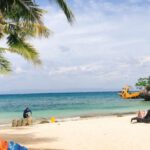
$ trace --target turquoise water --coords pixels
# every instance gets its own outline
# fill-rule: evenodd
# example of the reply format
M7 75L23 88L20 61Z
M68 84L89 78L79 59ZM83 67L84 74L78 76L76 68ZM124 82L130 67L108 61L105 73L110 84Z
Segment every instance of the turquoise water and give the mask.
M135 112L141 109L145 110L146 109L150 109L150 102L147 102L140 99L136 100L124 100L119 97L117 93L118 92L88 92L86 93L59 93L37 94L30 94L8 95L0 95L0 122L5 122L9 121L14 118L20 118L22 117L22 113L25 107L27 106L31 108L33 112L33 117L36 118L46 117L47 118L54 116L58 118L63 117L89 116L90 115L105 115L117 113Z

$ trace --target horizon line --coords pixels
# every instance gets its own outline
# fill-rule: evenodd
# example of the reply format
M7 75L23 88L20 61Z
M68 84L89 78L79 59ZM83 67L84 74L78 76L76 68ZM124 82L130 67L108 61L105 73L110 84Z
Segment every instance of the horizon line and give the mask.
M110 92L118 92L121 90L107 90L103 91L73 91L59 92L35 92L29 93L31 92L27 93L1 93L0 96L11 95L27 95L42 94L65 94L80 93L95 93Z

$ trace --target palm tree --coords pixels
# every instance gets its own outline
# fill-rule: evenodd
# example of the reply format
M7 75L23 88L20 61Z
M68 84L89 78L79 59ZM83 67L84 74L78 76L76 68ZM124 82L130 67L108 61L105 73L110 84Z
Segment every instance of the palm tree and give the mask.
M34 0L0 0L0 39L5 38L7 39L7 43L8 47L0 47L0 73L6 73L11 71L11 67L10 63L2 54L8 51L14 53L16 53L22 56L29 61L33 62L35 64L40 64L41 62L39 58L39 55L35 48L29 43L26 41L28 38L40 36L48 37L50 32L49 31L42 21L42 17L44 13L44 10L40 9L39 7ZM74 18L73 14L69 8L64 0L54 0L60 7L63 11L67 18L70 23L72 23Z

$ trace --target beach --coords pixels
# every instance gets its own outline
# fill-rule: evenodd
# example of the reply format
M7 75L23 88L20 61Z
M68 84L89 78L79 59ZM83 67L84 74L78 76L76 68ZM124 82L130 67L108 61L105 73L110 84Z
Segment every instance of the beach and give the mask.
M5 127L5 126L1 127L0 134L2 139L8 140L12 140L25 146L31 150L115 150L144 150L150 148L149 138L150 132L149 127L150 129L150 124L138 123L130 123L130 119L135 115L127 115L123 116L114 116L96 117L86 118L82 119L82 118L74 120L67 120L63 122L49 123L41 124L37 124L30 126L13 128L9 126Z
M148 148L150 145L148 140L150 133L149 128L150 124L143 124L139 123L131 124L130 121L131 117L136 116L135 112L139 110L146 110L150 108L150 103L140 99L131 101L121 99L116 92L89 92L85 93L55 93L29 94L1 95L0 98L1 117L0 120L0 137L8 141L12 140L13 141L22 145L26 147L30 150L115 150L127 150L125 149L134 150L140 150ZM11 121L14 119L21 119L24 108L27 104L32 111L33 125L29 126L11 128ZM48 123L40 124L41 121L46 120L50 121L50 117L55 117L58 122L52 123Z
M129 0L125 1L117 0L46 0L1 0L0 7L0 85L0 150L18 150L22 149L27 150L145 150L150 149L150 123L143 122L150 122L150 46L149 42L150 36L150 18L150 0ZM131 117L137 117L138 122L131 122Z

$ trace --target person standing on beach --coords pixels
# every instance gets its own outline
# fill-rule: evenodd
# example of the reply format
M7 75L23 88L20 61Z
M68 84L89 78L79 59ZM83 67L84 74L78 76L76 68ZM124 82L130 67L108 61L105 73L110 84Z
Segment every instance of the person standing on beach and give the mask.
M27 118L32 116L32 112L27 106L23 113L23 118Z

